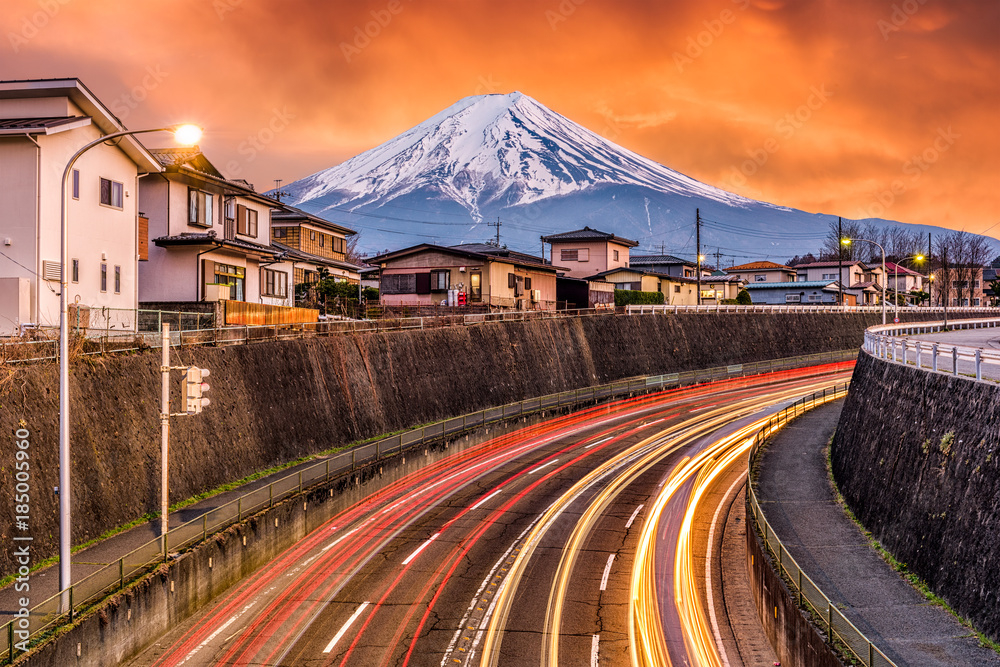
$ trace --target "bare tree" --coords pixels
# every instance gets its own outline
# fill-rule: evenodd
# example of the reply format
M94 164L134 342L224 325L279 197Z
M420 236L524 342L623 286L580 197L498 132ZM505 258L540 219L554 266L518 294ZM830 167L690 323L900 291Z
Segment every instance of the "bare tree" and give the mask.
M845 262L860 260L865 250L856 244L844 246L840 241L844 238L851 239L866 238L863 234L863 227L859 222L851 220L843 220L841 225L840 234L838 234L838 222L830 222L828 236L824 239L821 251L821 259L830 261L838 259L839 253L843 250L843 258Z

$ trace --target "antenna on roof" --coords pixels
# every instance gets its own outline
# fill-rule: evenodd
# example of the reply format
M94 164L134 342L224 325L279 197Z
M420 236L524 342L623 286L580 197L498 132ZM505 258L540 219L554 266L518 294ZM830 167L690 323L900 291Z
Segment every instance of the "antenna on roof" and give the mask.
M282 179L274 179L275 186L273 195L276 200L280 202L282 196L290 194L279 189L282 182Z

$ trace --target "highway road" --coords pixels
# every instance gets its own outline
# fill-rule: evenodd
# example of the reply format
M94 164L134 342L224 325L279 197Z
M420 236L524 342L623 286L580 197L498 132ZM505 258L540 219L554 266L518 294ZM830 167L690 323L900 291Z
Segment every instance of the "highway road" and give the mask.
M745 479L746 453L753 430L771 414L801 396L847 380L851 363L696 386L600 405L512 432L430 464L347 509L166 636L131 663L134 667L190 665L625 665L741 665L739 639L727 619L717 563L725 514Z

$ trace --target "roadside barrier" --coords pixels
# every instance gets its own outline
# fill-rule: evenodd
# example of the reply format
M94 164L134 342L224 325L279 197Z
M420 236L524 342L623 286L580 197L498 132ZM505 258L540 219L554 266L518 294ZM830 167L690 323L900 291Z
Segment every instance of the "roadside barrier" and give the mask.
M827 633L827 641L848 658L869 667L897 667L878 646L874 645L840 610L837 606L801 568L769 524L753 489L762 448L773 434L795 418L820 405L846 396L850 383L846 383L801 399L774 415L757 434L749 454L749 482L746 486L746 500L750 521L761 538L777 572L785 581L800 607L811 614L814 624Z
M960 320L887 325L871 327L865 331L863 350L882 360L914 366L920 370L949 373L956 376L960 374L960 362L964 362L969 376L982 382L984 366L996 366L996 373L1000 376L1000 350L989 349L912 339L908 336L957 330L982 329L1000 327L1000 318L984 318Z

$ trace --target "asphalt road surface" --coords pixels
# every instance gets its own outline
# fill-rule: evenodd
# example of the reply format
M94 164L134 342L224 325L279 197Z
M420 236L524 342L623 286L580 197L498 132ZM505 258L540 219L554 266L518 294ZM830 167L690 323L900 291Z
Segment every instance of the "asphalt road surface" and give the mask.
M427 466L350 507L177 628L129 664L137 667L187 665L283 665L304 667L338 665L741 665L750 653L739 647L748 619L730 619L724 597L719 555L728 515L745 477L746 453L754 426L797 398L848 379L852 364L841 364L686 388L605 404L503 435Z

